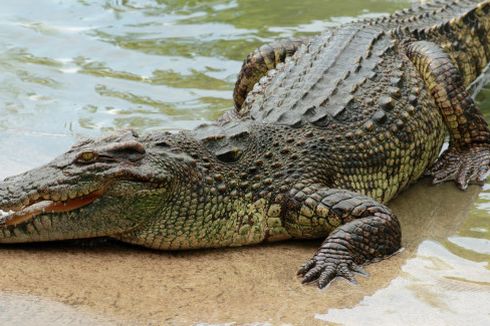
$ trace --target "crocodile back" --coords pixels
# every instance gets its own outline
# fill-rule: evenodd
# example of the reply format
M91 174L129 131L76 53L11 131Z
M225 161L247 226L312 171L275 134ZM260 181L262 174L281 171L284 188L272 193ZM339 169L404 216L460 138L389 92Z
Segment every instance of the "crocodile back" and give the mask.
M330 126L345 129L352 127L352 122L364 123L374 112L373 106L378 104L382 106L389 102L390 92L398 93L397 86L403 77L403 61L392 59L396 56L400 56L400 43L418 40L429 40L438 44L446 50L455 64L459 66L462 72L467 86L472 83L487 65L490 54L490 1L463 1L443 2L438 1L398 12L386 17L350 23L328 31L312 39L310 43L298 50L296 54L283 65L279 66L260 81L249 94L239 113L242 117L249 116L256 121L293 126L309 123L322 127ZM378 75L389 70L389 74L385 77ZM387 87L380 91L379 85Z

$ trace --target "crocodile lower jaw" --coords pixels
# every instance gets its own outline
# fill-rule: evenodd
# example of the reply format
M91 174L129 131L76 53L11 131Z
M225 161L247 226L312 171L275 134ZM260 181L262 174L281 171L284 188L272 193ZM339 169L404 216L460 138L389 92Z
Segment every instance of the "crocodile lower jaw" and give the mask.
M8 226L21 224L41 214L48 214L69 212L81 208L90 204L103 195L104 191L100 190L86 195L63 201L43 200L36 201L18 209L9 212L2 215L0 213L0 226Z

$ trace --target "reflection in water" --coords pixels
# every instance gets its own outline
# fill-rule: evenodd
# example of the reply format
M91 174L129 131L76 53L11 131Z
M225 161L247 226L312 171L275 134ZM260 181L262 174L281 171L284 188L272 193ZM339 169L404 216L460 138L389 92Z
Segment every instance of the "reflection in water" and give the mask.
M483 325L485 320L488 322L488 311L485 306L490 296L490 273L488 269L488 263L477 263L453 254L440 244L432 241L425 241L419 246L415 258L409 260L403 265L401 275L392 281L389 286L378 291L373 295L365 298L355 307L351 309L331 309L326 315L317 315L317 318L332 322L337 322L347 325L358 325L360 316L364 323L373 325L381 323L387 325Z
M403 229L405 250L392 258L367 267L370 278L359 278L359 287L337 280L325 291L301 285L295 276L296 268L313 253L319 242L291 242L253 247L176 253L158 252L113 243L94 247L60 244L1 246L0 288L7 292L0 293L0 325L34 320L31 315L52 324L118 324L120 319L132 324L171 324L245 322L312 324L327 321L352 325L380 320L384 323L480 324L488 317L489 288L490 236L490 184L478 195L478 186L463 193L450 184L433 187L424 181L409 189L390 205L400 217ZM373 16L408 6L408 1L381 0L303 1L262 0L88 1L22 1L4 0L0 12L0 141L0 178L20 172L45 162L64 151L80 136L95 136L113 129L132 127L139 130L191 128L207 120L212 120L232 106L231 91L243 57L255 47L276 38L315 33L356 16ZM482 90L479 99L490 120L490 88Z

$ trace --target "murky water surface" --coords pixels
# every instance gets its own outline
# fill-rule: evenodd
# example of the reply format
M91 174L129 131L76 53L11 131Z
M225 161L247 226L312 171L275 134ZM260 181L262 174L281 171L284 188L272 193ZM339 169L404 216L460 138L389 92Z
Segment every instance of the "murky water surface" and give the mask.
M319 242L290 242L253 247L173 253L152 251L113 243L90 246L65 243L21 246L1 246L0 251L0 324L101 325L126 324L316 324L378 324L482 325L490 319L490 183L483 188L473 187L463 194L451 184L433 187L423 180L390 204L403 222L405 252L369 267L370 278L360 278L358 287L337 280L323 292L312 286L301 286L295 276L296 268L312 254ZM0 9L0 178L18 173L46 162L69 147L76 139L122 128L134 128L139 130L191 128L205 121L214 119L231 106L231 91L242 60L247 53L259 45L277 38L318 32L357 16L375 16L408 6L408 1L232 0L107 1L1 0ZM484 89L479 97L490 120L490 89Z

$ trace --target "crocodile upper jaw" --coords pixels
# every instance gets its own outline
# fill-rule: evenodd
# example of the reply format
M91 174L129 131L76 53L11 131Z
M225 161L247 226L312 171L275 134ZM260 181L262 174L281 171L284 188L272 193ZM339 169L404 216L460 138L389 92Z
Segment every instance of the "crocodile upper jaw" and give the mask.
M81 208L90 204L103 195L104 190L98 190L91 193L63 201L40 199L33 201L28 201L24 206L12 206L14 207L5 206L0 208L7 212L2 215L0 213L0 226L4 226L17 225L25 222L39 215L44 214L60 213L72 211Z

